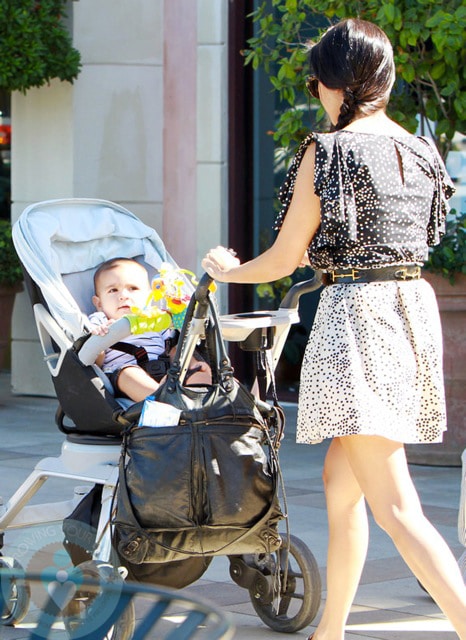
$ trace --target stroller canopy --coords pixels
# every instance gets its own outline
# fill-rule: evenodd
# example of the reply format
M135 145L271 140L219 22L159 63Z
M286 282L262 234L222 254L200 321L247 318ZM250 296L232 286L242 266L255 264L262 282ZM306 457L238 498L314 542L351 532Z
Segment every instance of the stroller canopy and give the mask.
M21 262L31 278L38 286L53 317L71 338L75 339L81 335L88 324L87 314L95 310L92 305L93 285L93 275L98 265L106 260L118 257L137 258L148 268L150 278L164 261L176 266L157 233L138 219L134 214L117 204L103 200L89 199L64 199L41 202L27 207L13 227L13 241Z

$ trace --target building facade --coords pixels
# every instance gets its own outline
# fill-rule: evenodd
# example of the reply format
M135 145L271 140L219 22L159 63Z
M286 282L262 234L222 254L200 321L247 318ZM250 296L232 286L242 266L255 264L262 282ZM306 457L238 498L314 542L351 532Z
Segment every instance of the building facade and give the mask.
M228 14L231 3L226 0L69 0L68 17L74 45L81 53L82 70L74 84L54 80L47 86L12 95L12 221L16 220L27 205L40 201L61 198L99 198L116 202L129 209L160 234L168 250L181 266L199 273L201 258L209 247L228 241ZM13 321L12 346L12 390L19 394L54 395L53 389L42 355L27 294L17 296Z

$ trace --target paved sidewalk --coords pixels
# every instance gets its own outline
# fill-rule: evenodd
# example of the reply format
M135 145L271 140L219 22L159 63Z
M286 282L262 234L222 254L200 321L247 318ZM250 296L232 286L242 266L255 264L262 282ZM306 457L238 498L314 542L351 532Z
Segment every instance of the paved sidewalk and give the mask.
M371 538L367 563L347 627L346 640L374 639L385 640L453 640L457 637L438 608L421 588L399 556L389 538L371 520ZM6 501L26 478L38 460L44 457L59 455L63 437L54 425L55 400L46 398L11 396L10 377L4 371L0 375L0 494ZM310 447L294 444L296 405L286 404L287 430L281 449L281 465L286 485L291 533L305 542L315 556L321 572L325 599L325 577L327 526L321 472L326 444ZM253 610L247 591L237 586L229 577L229 563L225 557L215 558L203 577L187 589L232 613L236 626L235 640L250 640L280 637L263 623ZM457 523L461 473L459 468L412 466L413 476L427 514L446 539L458 559L463 550L457 538ZM70 488L66 481L50 480L31 502L41 503L68 499ZM14 628L0 627L0 639L20 640L28 636L24 627ZM6 534L6 547L14 544L19 532L15 530ZM293 636L305 639L313 631L311 626Z

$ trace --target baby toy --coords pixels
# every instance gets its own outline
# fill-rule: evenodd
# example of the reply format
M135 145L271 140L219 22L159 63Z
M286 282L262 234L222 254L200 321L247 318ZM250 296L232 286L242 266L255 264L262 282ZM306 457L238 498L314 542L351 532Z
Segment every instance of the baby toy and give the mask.
M150 331L162 331L171 327L181 331L185 317L187 307L191 297L185 290L187 280L181 276L185 273L190 279L193 285L197 286L197 281L194 273L188 270L174 267L170 263L162 262L159 271L159 276L154 278L152 282L152 290L143 309L132 307L132 315L128 317L130 321L132 334Z

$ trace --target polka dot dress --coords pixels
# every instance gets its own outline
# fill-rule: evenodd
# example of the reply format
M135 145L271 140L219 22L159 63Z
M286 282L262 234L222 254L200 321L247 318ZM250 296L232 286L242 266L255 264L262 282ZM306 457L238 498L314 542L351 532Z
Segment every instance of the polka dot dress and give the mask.
M330 285L323 290L302 365L298 413L297 442L315 443L327 438L355 434L378 435L403 443L440 442L446 425L442 364L442 335L435 295L429 284L422 279L416 281L363 283ZM311 265L316 269L349 268L372 268L411 263L423 264L429 245L437 243L443 230L444 220L453 186L434 147L425 139L407 135L396 139L388 136L343 131L330 134L311 134L300 146L280 193L283 206L275 228L280 228L292 197L296 175L304 153L311 142L316 142L315 190L321 201L321 225L308 250Z

